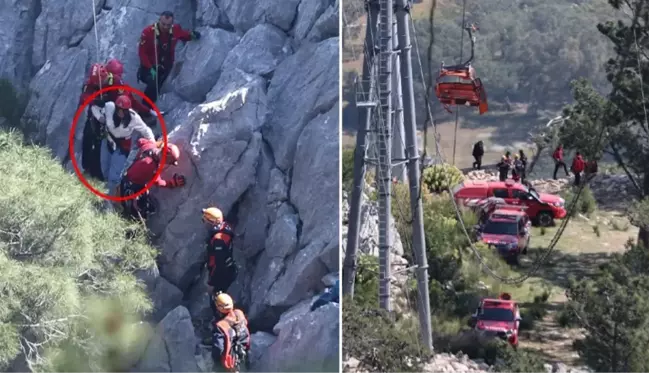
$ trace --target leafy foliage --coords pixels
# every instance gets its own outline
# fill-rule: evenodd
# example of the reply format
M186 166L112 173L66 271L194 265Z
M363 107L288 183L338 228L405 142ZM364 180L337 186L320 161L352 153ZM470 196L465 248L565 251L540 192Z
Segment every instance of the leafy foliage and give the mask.
M574 346L589 366L599 371L646 371L649 367L649 355L645 347L649 341L649 303L646 298L646 294L649 289L649 277L647 273L649 255L645 249L637 246L630 246L624 255L616 255L611 262L607 263L593 279L573 280L568 290L571 300L570 304L587 333L584 339L575 342Z
M97 198L52 160L47 149L23 145L15 133L0 132L0 171L9 182L4 185L0 198L0 296L3 300L0 304L0 366L5 367L22 352L32 369L57 370L52 358L64 354L63 346L75 346L85 362L84 370L116 369L101 362L104 344L89 327L101 319L96 314L98 297L114 299L123 315L138 315L151 309L151 304L143 288L132 274L134 270L153 267L156 251L148 245L144 229L124 221L115 215L98 213ZM127 230L134 233L133 239L125 239Z
M573 212L573 216L580 213L586 216L590 216L596 211L597 207L597 202L590 188L586 186L581 192L579 198L576 202L573 202L575 194L574 190L567 190L562 193L562 196L568 204L566 208L569 212L571 209ZM576 209L572 210L572 207L571 203L577 203Z
M392 316L382 310L360 307L353 301L345 299L343 310L343 356L352 356L359 360L364 368L373 371L386 372L390 371L417 372L421 371L421 361L412 357L424 357L425 355L420 346L413 337L418 332L411 330L407 330L396 323Z
M452 187L464 180L464 176L461 170L454 166L446 163L442 164L437 164L424 169L422 176L424 183L431 192L438 193L449 190Z

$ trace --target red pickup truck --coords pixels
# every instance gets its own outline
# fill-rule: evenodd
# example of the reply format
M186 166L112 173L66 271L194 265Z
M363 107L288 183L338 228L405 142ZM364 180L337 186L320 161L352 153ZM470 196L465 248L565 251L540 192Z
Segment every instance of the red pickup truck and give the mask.
M498 299L488 298L482 300L469 322L473 329L486 337L499 337L505 340L515 348L518 346L518 335L521 318L519 308L516 302L511 299L511 295L507 293L502 293Z
M563 219L567 214L565 207L565 200L558 196L546 193L539 193L522 184L509 179L503 182L497 181L467 180L455 186L452 190L453 195L458 203L465 204L466 201L476 199L485 199L491 197L501 198L507 205L518 205L524 208L526 213L536 225L545 226L550 226L554 224L554 219Z

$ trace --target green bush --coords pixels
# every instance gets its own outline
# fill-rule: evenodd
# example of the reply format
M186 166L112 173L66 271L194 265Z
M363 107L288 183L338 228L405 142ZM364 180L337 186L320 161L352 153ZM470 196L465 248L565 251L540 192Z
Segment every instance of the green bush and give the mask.
M147 243L146 232L138 225L127 223L114 214L99 213L96 207L98 199L80 183L76 176L65 172L51 157L48 149L23 145L16 133L0 132L0 172L7 181L0 194L0 310L0 368L5 368L25 347L41 345L38 349L27 350L27 359L33 369L56 370L58 357L65 355L68 346L76 346L77 350L73 355L83 356L84 370L116 370L116 365L106 365L101 361L107 343L87 327L101 319L95 312L98 296L117 300L121 314L138 316L152 307L143 287L132 274L134 270L149 268L155 264L156 251ZM134 232L133 238L126 240L126 231ZM116 345L132 346L122 340ZM128 361L119 358L112 361Z
M498 357L499 359L495 365L495 370L499 372L541 372L545 371L543 358L539 353L533 350L522 349L514 350L508 347L502 347L498 349Z
M583 189L577 202L577 206L573 212L572 217L579 213L586 216L590 216L596 211L597 207L597 202L590 188L586 186ZM570 212L573 201L575 195L575 191L571 190L567 190L560 194L562 195L566 202L566 209Z
M579 321L572 307L568 304L564 304L558 311L555 315L555 319L557 323L562 327L567 328L577 326L579 326Z
M427 359L427 354L423 349L419 340L419 334L416 328L408 328L406 323L395 322L394 317L382 310L361 307L347 298L344 301L342 325L343 329L343 356L350 356L359 360L362 368L372 371L389 372L420 372L422 368L421 361Z
M520 330L529 330L533 329L535 322L544 318L547 313L547 301L550 295L548 292L544 292L543 294L535 296L532 303L527 306L521 310L521 314L522 320L520 324Z
M454 166L449 164L439 164L424 169L422 177L424 183L431 192L438 193L445 191L464 180L464 176L461 170Z

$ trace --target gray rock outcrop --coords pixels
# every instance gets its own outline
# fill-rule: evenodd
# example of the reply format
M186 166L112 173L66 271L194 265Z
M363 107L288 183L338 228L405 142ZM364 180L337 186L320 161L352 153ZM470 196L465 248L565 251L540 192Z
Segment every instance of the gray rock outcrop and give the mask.
M160 203L159 213L148 222L160 251L159 268L137 275L146 284L155 306L149 320L159 325L136 369L146 371L194 371L211 369L205 350L197 346L210 317L202 260L206 230L200 220L200 208L217 204L235 227L234 251L241 274L229 291L247 313L254 333L251 357L258 370L282 369L286 359L310 358L314 370L338 360L338 305L327 305L311 313L308 306L338 272L338 192L339 51L338 24L339 0L198 0L193 3L177 0L96 0L92 2L18 0L0 5L1 75L30 98L22 119L24 131L34 141L48 146L59 161L67 157L70 125L77 109L79 93L91 64L118 57L125 65L124 81L143 91L135 76L139 65L137 50L141 29L154 22L163 10L171 10L182 28L200 30L202 39L177 45L175 66L161 88L157 106L164 111L169 140L180 146L183 155L178 166L164 171L163 178L179 172L188 178L184 188L153 191ZM75 157L79 158L81 135L85 118L83 112L75 134Z

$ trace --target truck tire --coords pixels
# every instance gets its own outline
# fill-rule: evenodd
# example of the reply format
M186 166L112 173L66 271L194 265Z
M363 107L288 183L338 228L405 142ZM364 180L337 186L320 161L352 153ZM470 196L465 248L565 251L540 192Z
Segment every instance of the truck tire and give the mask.
M537 221L539 226L544 227L549 227L554 225L554 219L553 214L549 211L541 211L537 216Z

